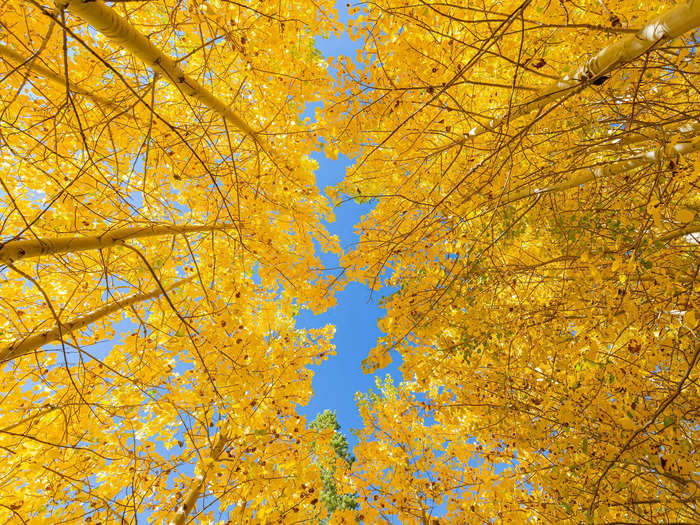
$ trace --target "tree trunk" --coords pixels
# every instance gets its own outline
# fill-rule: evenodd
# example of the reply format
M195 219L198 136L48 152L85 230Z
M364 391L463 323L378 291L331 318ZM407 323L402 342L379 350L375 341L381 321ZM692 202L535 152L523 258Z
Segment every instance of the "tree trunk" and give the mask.
M700 150L700 136L688 142L677 143L669 147L647 151L637 156L613 162L607 165L588 170L589 172L561 183L538 189L528 189L509 192L503 195L499 201L499 205L511 203L521 199L549 193L554 193L567 190L597 179L609 178L658 161L666 157L670 157L692 153Z
M148 293L135 294L98 309L98 310L57 326L50 330L26 337L15 341L8 346L0 348L0 364L30 353L44 345L59 340L63 335L85 327L94 322L111 314L134 304L160 296L163 292L161 287ZM165 291L174 289L191 280L191 277L178 281L165 289Z
M207 475L213 464L212 462L205 462L201 467L201 473L195 478L190 489L182 502L178 507L172 519L168 525L184 525L188 516L196 504L199 497L205 488L207 481ZM224 424L224 428L220 431L212 448L210 455L210 459L216 462L223 451L226 442L225 433L228 427Z
M100 0L56 0L56 6L67 10L85 21L110 40L121 46L160 74L168 81L186 95L193 98L221 116L245 134L251 137L262 147L256 132L237 114L223 101L210 92L196 80L187 75L172 58L166 55L115 11Z
M117 229L90 236L64 236L49 238L10 241L0 246L0 263L12 263L22 259L37 257L44 255L52 255L107 248L120 244L128 240L133 239L173 234L182 234L200 232L223 230L234 227L230 225L179 226L171 225L159 226L150 225Z
M513 119L534 112L590 80L600 79L611 71L635 59L659 44L667 41L700 26L700 0L689 0L683 4L671 8L648 22L636 33L613 43L602 50L578 69L572 78L567 76L539 90L535 97L512 111L497 117L484 126L478 125L470 130L467 138L472 138L493 130L508 119Z

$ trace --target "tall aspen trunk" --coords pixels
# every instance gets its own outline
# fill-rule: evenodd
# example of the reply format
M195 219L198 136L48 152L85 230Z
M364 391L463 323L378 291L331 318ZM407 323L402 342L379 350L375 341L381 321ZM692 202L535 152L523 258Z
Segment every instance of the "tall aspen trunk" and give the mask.
M478 125L470 130L467 137L462 142L493 130L507 120L519 117L533 112L560 98L588 81L601 78L613 70L637 58L654 47L700 26L700 0L690 0L668 10L646 23L639 31L604 48L582 66L578 68L572 77L567 76L539 90L535 97L512 111L494 118L485 125Z
M675 231L670 232L662 236L657 237L653 240L660 242L667 242L683 237L689 236L693 237L700 232L700 223L694 222L683 227ZM692 239L686 239L690 242L692 242Z
M107 248L117 245L131 239L144 238L165 235L225 230L234 227L229 225L177 226L173 225L157 226L148 225L128 228L117 229L90 236L63 236L59 237L10 241L0 246L0 263L11 263L23 259L38 257L44 255L52 255Z
M695 137L692 141L679 143L663 148L647 151L634 157L613 162L607 165L588 170L589 172L561 183L537 189L529 189L510 192L503 195L499 202L500 205L511 203L521 199L539 195L564 191L597 179L609 178L658 161L666 157L689 154L700 150L700 137Z
M148 293L135 294L98 309L92 312L49 330L17 340L7 346L0 348L0 364L30 353L46 344L59 340L63 334L67 334L85 327L98 320L127 307L159 296L163 294L163 290L159 288ZM164 290L168 291L176 288L193 279L189 277L176 282Z
M630 147L645 142L669 136L670 135L696 133L700 132L700 122L693 120L676 126L668 125L658 128L652 128L647 136L640 131L633 130L626 132L624 137L605 143L588 148L589 153L590 152L619 151L626 147Z
M238 129L255 140L264 150L266 149L255 131L223 101L210 92L196 80L185 73L173 59L165 54L115 11L100 0L56 0L56 7L64 8L74 15L82 19L110 40L121 46L150 67L186 95L196 100L218 114Z

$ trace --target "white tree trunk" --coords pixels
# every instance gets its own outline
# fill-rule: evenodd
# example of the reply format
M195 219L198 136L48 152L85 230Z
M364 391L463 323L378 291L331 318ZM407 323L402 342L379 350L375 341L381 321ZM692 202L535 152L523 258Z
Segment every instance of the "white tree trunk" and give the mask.
M52 255L64 253L71 253L88 250L109 248L131 239L144 238L156 236L223 230L234 227L229 225L191 226L182 226L168 225L162 226L146 225L136 227L117 229L90 236L63 236L52 238L47 238L10 241L0 245L0 263L12 263L19 260L47 255Z
M46 344L56 341L67 334L85 327L96 321L131 305L157 297L163 294L163 290L159 288L148 293L135 294L98 309L93 312L79 317L67 323L62 323L47 331L19 339L7 346L0 348L0 364L30 353ZM191 280L191 277L179 281L167 287L166 291L176 288Z

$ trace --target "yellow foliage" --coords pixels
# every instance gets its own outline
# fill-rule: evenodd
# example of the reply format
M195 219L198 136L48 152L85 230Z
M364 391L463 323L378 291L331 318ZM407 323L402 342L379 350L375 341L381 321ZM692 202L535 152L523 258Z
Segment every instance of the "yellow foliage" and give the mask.
M698 245L700 233L697 152L700 148L697 42L700 2L509 1L448 3L381 0L351 6L351 21L343 28L332 2L153 1L133 2L7 0L0 5L0 201L0 354L3 394L0 415L0 519L10 523L132 523L146 514L150 522L327 523L584 523L698 523ZM401 354L403 382L377 381L377 391L358 396L357 459L341 482L360 506L328 514L322 504L319 456L332 454L332 436L310 430L296 408L310 401L312 369L334 352L332 326L309 331L295 327L295 316L302 307L320 313L335 304L334 292L352 282L394 287L379 325L384 334L362 364L371 374ZM361 241L346 254L324 224L347 198L373 204L357 227ZM355 158L342 183L320 194L310 154L323 149L329 158ZM314 39L342 33L364 42L356 57L325 60L314 47ZM324 270L315 246L342 256L342 276L334 278ZM298 115L305 104L323 102L313 122Z

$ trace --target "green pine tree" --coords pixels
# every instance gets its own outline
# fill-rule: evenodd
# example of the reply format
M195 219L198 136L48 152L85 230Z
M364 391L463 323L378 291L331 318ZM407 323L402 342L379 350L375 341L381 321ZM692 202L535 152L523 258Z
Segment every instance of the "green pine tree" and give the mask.
M329 458L316 458L320 465L322 486L320 500L326 507L329 516L337 510L356 509L358 505L355 494L339 494L335 478L336 470L336 460ZM355 459L350 452L346 436L340 432L340 426L337 421L336 413L330 410L326 410L318 414L308 427L314 430L321 431L331 428L334 432L330 444L339 458L350 468Z

